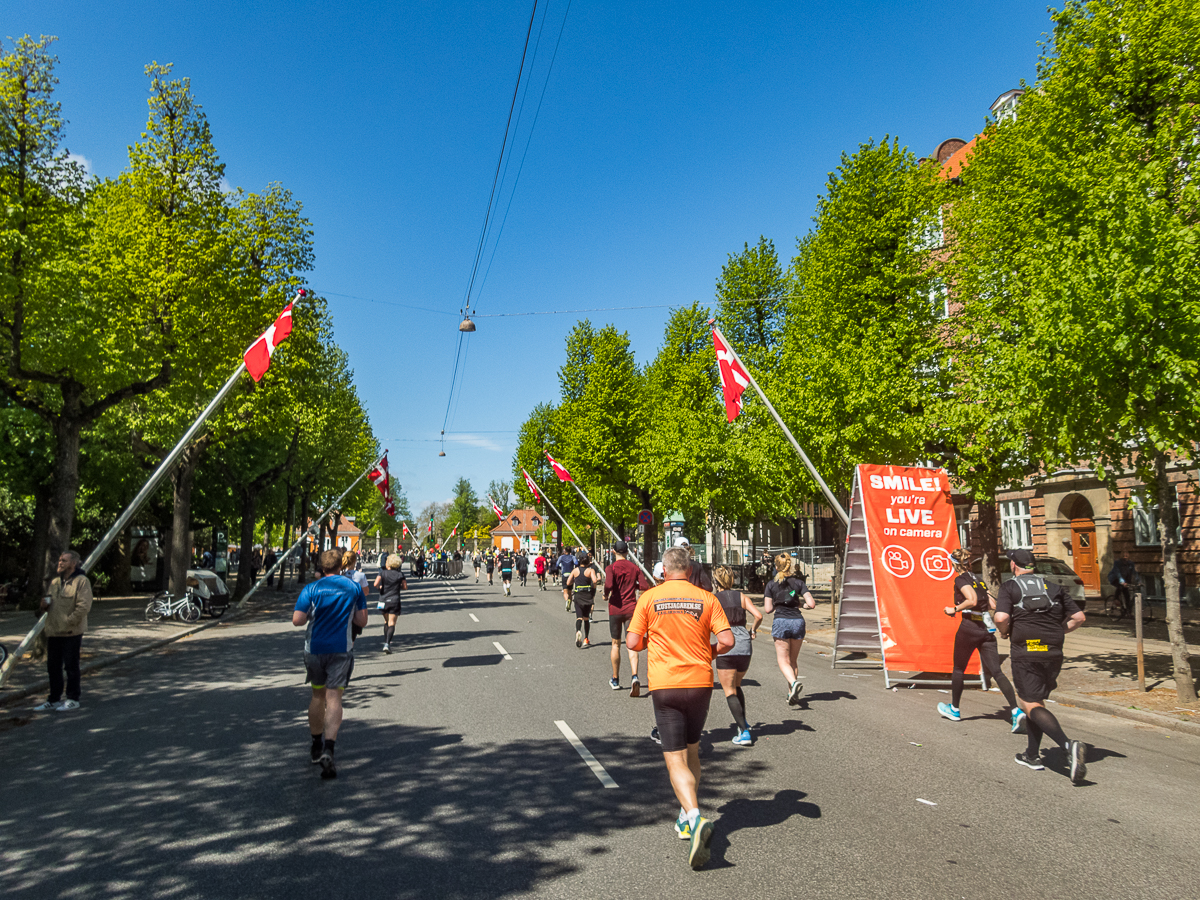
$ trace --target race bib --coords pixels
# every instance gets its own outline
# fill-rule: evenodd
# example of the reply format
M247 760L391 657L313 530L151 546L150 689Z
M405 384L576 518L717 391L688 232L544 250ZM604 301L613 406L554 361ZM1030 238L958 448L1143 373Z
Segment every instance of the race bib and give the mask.
M1030 652L1048 652L1049 647L1042 643L1041 639L1027 639L1025 649Z

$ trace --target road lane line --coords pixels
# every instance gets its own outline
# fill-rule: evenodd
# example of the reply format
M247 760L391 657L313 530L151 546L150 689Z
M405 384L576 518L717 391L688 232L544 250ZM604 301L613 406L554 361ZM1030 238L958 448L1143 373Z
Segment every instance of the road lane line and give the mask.
M474 622L479 623L478 619L474 614L470 613L469 614L470 617Z
M619 786L606 770L586 747L564 720L556 720L555 724L600 781L605 788L616 788Z
M504 659L511 661L512 658L502 645L498 642L493 641L494 646Z

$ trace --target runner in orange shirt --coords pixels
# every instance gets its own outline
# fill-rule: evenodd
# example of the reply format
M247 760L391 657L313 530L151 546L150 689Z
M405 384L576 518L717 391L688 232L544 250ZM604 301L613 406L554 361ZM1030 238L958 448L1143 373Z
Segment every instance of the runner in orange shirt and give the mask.
M674 826L681 839L690 840L689 865L698 870L708 861L714 824L698 814L698 788L700 780L699 741L706 720L713 687L712 660L735 646L731 628L718 599L712 593L688 583L689 557L686 548L672 548L663 555L664 582L642 594L627 629L626 642L628 649L635 653L647 648L651 695L666 766L681 812ZM715 647L710 640L711 634L717 636Z

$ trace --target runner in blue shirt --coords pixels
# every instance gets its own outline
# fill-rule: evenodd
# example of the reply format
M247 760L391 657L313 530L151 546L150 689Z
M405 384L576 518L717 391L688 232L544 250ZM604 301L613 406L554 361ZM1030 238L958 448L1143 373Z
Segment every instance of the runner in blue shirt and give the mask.
M565 548L563 553L556 562L560 575L560 581L564 597L566 610L571 610L572 606L572 601L569 588L567 586L567 578L576 566L577 562L576 556L572 552L570 548Z
M322 778L335 778L334 748L342 717L342 693L346 688L353 663L352 626L365 627L368 617L364 593L356 583L340 575L342 556L339 549L329 549L319 556L320 578L300 591L293 615L293 626L307 626L304 657L307 676L312 692L308 716L312 741L311 761L320 765Z

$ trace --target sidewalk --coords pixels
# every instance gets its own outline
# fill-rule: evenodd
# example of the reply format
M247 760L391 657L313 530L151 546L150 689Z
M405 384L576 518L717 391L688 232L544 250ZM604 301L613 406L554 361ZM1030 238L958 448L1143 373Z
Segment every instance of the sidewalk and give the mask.
M204 629L239 619L297 594L295 587L285 591L260 588L248 607L239 610L229 609L221 618L202 617L197 623L189 624L171 620L149 623L144 620L144 609L153 597L151 593L96 599L89 613L89 630L82 641L81 670L86 680L89 675L116 662L168 644ZM0 707L19 705L28 697L40 697L48 688L45 659L34 660L27 654L13 669L7 682L0 690ZM37 621L37 615L31 611L6 610L0 613L0 641L11 653Z

